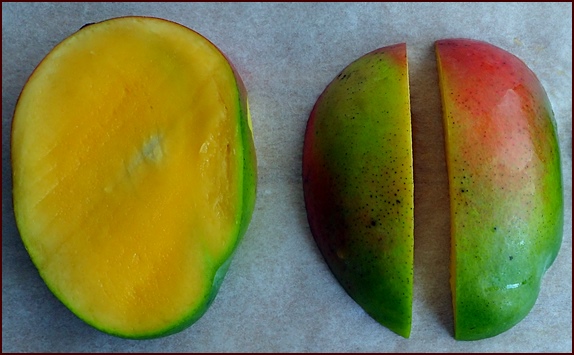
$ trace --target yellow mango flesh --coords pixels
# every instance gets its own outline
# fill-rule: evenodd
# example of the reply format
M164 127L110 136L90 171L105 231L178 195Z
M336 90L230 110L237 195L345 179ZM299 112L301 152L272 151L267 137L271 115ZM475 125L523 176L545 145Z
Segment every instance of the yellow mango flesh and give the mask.
M160 335L198 318L214 296L212 288L216 274L230 256L250 217L254 202L254 186L244 191L245 176L244 165L255 168L252 142L244 143L247 117L245 91L227 60L212 43L187 28L164 20L148 18L120 18L85 27L58 45L39 65L23 90L15 112L12 135L13 191L16 220L25 246L49 288L78 316L99 329L116 335L136 338Z

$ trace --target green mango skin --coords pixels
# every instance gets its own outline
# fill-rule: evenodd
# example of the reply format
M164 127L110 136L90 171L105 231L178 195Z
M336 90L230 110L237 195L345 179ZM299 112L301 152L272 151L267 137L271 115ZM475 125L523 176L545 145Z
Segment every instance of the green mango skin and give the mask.
M308 220L312 234L331 271L350 296L374 319L394 332L406 338L410 336L412 313L413 261L413 165L406 43L378 49L363 56L346 67L327 87L318 99L309 118L305 135L303 158L303 187Z
M468 39L446 39L435 42L442 98L447 162L450 188L451 214L451 282L455 324L454 335L457 340L476 340L495 336L508 330L522 320L534 306L540 290L542 277L556 258L561 245L563 230L563 193L559 149L553 112L545 91L533 72L519 59L506 51L487 43Z

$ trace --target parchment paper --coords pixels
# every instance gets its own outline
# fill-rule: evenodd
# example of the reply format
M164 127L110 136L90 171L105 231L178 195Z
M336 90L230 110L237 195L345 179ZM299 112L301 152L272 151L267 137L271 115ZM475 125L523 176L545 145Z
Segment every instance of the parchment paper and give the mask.
M2 350L21 352L107 352L111 351L136 352L466 352L488 351L529 352L539 351L572 352L572 3L99 3L2 3ZM178 22L201 33L226 53L241 74L249 93L259 172L257 202L250 228L238 248L219 293L208 312L189 329L168 337L143 341L125 340L106 335L85 324L64 307L44 285L23 246L13 218L10 155L10 129L14 107L19 94L35 66L58 43L85 24L125 15L155 16ZM536 73L547 91L556 116L562 154L566 211L563 244L556 261L544 277L540 296L530 314L514 328L494 338L471 342L454 341L448 269L449 247L448 199L440 103L433 46L435 39L465 37L488 41L518 56ZM349 63L373 49L401 42L408 43L415 156L415 272L412 338L402 338L375 322L347 295L328 269L309 231L303 200L301 169L303 135L310 110L325 86Z

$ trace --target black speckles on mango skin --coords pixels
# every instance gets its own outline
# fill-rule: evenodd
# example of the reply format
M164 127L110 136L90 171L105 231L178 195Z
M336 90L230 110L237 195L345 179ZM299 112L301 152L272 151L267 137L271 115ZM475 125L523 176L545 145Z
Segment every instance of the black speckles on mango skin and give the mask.
M559 150L552 109L544 90L533 73L520 60L509 53L484 42L465 40L437 41L437 55L443 106L451 205L452 256L451 265L453 294L455 311L455 338L463 340L482 339L500 334L515 325L529 313L538 296L542 277L557 255L562 239L563 215L562 185Z
M305 138L303 160L303 178L306 207L312 233L331 270L350 295L376 320L404 337L410 335L411 319L413 266L413 190L412 147L406 46L402 44L369 53L351 64L337 75L318 100L309 119Z

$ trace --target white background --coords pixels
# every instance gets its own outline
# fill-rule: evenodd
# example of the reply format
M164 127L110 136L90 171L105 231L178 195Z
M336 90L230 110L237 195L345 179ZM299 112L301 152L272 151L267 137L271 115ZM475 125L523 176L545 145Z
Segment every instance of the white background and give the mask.
M572 352L572 3L480 3L476 4L438 3L223 3L41 3L2 3L2 351L103 351L144 352L148 351L327 352L362 351L366 352L501 351L522 352L545 351ZM10 128L15 102L33 68L58 43L87 23L125 15L159 16L194 29L216 44L235 64L249 91L259 175L257 201L251 225L238 249L218 295L208 312L190 328L169 337L143 341L124 340L101 333L82 322L64 307L44 285L21 243L13 217L10 157ZM449 237L448 203L440 102L433 46L435 39L465 37L487 41L517 55L536 73L547 91L557 119L564 173L565 217L564 240L558 258L545 276L538 301L528 316L514 328L496 337L474 342L460 342L453 340L451 302L448 279ZM415 272L412 338L404 339L375 322L347 295L330 272L316 246L308 228L302 193L301 162L304 129L312 106L323 89L347 64L373 49L406 41L409 58L415 158Z

